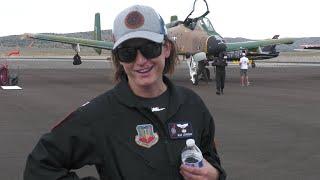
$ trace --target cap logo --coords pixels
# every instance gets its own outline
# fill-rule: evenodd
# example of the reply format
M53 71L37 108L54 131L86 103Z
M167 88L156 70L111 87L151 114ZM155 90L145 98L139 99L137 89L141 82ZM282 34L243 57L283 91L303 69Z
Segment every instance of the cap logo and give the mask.
M137 11L132 11L134 12L131 12L126 16L125 20L125 24L127 28L132 29L136 29L140 27L144 24L144 17L141 13Z

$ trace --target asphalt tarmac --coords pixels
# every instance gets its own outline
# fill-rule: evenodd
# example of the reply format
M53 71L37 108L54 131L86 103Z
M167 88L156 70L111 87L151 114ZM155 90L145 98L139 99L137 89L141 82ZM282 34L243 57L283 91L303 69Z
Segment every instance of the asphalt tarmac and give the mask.
M172 79L176 84L188 87L197 92L203 99L214 117L216 125L216 135L218 150L224 167L230 180L262 180L279 179L298 180L302 179L309 180L319 179L320 175L319 165L320 161L320 120L319 116L320 106L320 67L315 64L296 64L292 65L282 64L265 64L257 62L257 67L249 70L249 78L251 85L247 87L240 87L239 78L239 70L237 66L227 66L227 72L225 94L221 96L215 95L215 82L200 82L198 86L193 86L189 80L186 65L179 65ZM98 61L87 62L77 67L72 66L70 61L34 61L8 62L14 67L11 72L20 74L19 85L23 90L0 90L0 180L22 180L26 157L32 150L41 135L49 131L59 121L75 109L94 97L113 87L111 66L104 61ZM85 167L76 171L80 176L97 175L93 167ZM211 74L215 73L211 67Z

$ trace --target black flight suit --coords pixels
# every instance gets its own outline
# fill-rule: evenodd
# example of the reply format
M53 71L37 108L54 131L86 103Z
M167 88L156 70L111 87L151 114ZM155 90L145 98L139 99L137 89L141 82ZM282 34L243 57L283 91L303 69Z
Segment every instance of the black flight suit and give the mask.
M49 133L42 136L32 152L28 157L26 167L24 173L24 180L76 180L80 178L69 170L78 169L86 165L95 165L101 180L136 180L140 179L165 180L178 180L183 179L179 172L179 168L181 164L181 152L184 147L187 138L194 138L196 143L201 150L205 159L220 171L220 179L225 179L226 175L221 165L214 143L214 139L215 127L213 119L200 97L190 90L173 85L165 76L164 80L168 87L169 93L169 106L167 112L167 121L164 122L158 119L149 108L143 107L139 102L128 86L128 82L124 79L112 89L94 99L89 103L81 107L72 113ZM137 144L137 127L144 124L153 125L153 132L158 135L158 141L152 146L147 148ZM168 128L177 123L189 123L192 134L187 134L189 137L172 138L173 131Z
M226 59L222 58L218 58L218 59L214 61L213 65L216 66L216 90L217 88L216 94L221 95L219 94L223 94L224 87L225 81L226 72L225 70L225 66L227 66L227 64Z

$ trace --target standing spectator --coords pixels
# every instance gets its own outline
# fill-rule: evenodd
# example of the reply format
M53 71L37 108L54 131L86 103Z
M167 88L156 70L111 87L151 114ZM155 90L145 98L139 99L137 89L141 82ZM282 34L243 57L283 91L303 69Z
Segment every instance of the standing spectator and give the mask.
M248 86L249 84L247 71L248 71L249 64L249 60L245 55L245 53L242 53L242 57L241 57L239 62L240 68L240 76L241 76L240 80L241 86L246 86L244 85Z
M225 68L227 65L227 56L223 56L225 57L220 57L215 60L212 65L216 66L216 90L217 88L216 94L219 95L224 93L224 89L225 79L226 73Z

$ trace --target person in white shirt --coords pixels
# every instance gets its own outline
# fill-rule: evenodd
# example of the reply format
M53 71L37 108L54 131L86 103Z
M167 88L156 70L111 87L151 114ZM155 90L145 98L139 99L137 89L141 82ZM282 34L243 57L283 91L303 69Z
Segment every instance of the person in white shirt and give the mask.
M242 57L241 57L239 62L240 68L240 76L241 76L240 80L241 86L245 86L244 85L248 86L249 84L247 72L249 65L249 60L245 55L245 53L242 53Z

